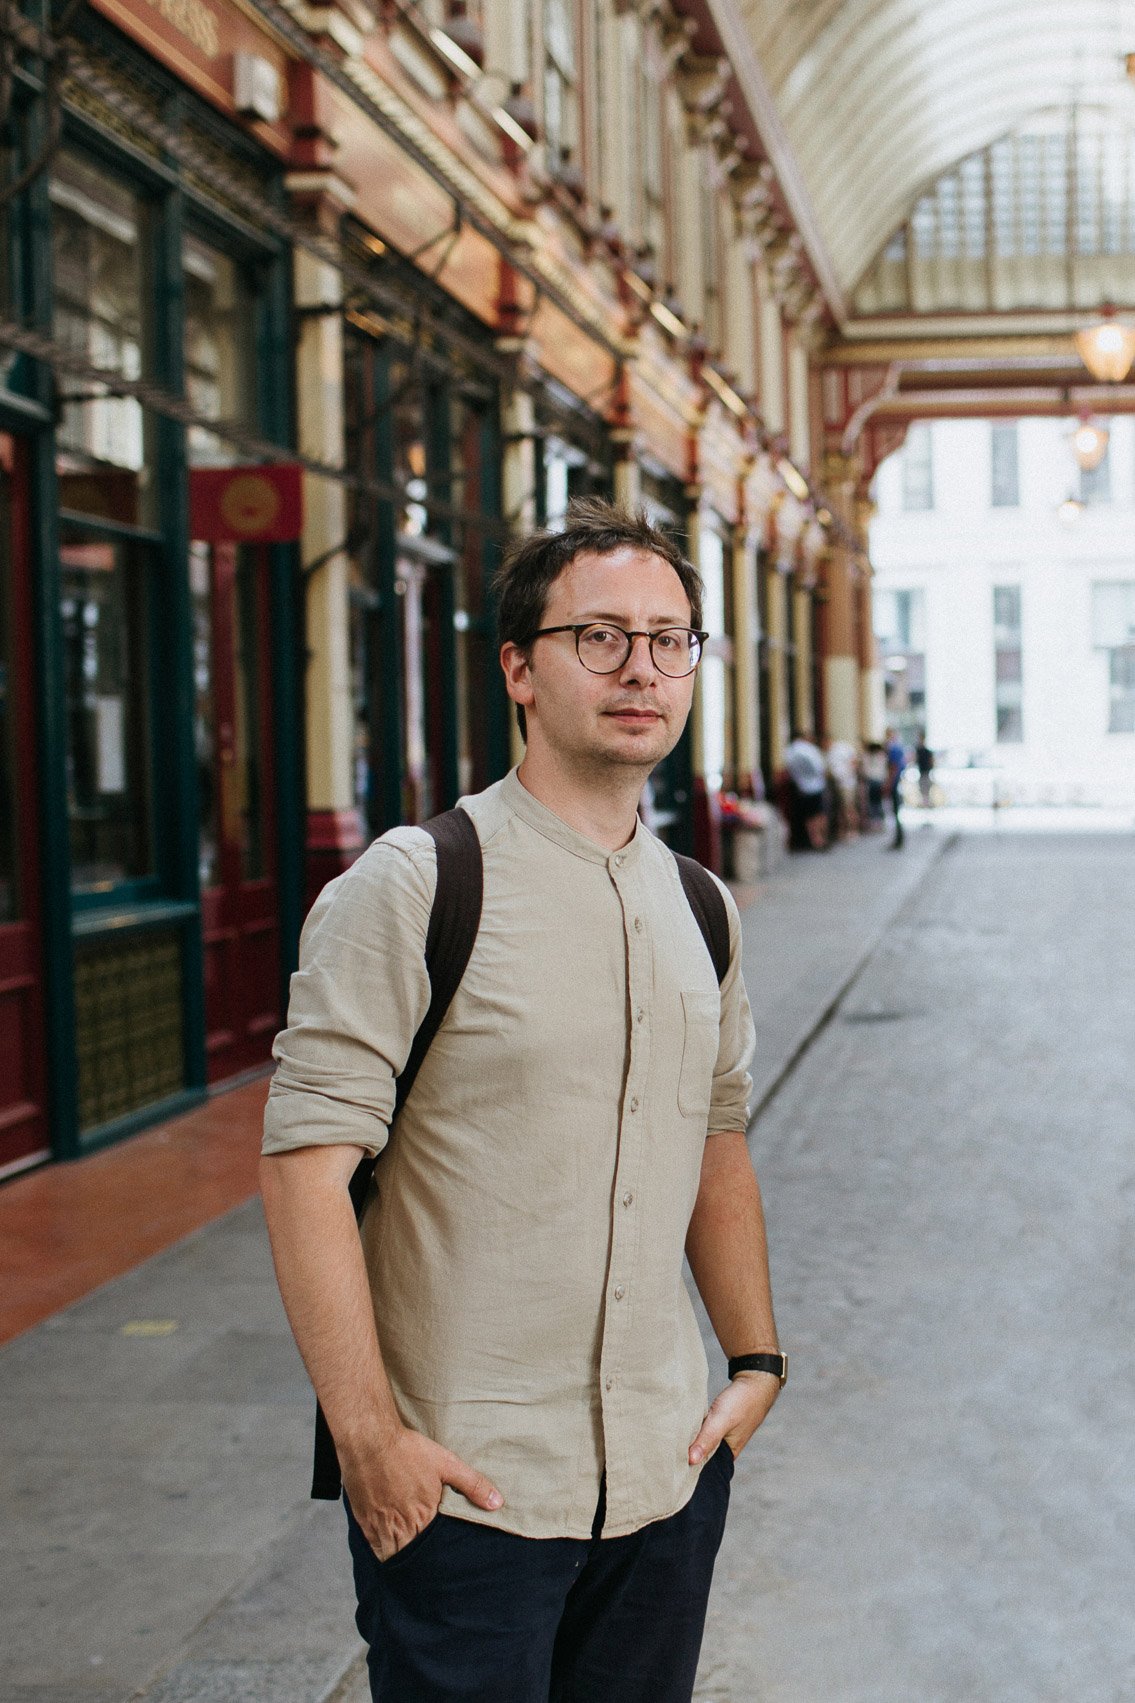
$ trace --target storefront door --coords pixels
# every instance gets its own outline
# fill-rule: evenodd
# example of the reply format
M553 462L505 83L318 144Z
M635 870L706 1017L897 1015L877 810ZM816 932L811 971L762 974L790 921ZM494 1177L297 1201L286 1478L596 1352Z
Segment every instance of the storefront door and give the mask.
M193 544L189 555L194 621L195 731L198 770L199 850L205 981L207 1075L211 1083L265 1062L281 1020L278 897L271 826L275 818L270 718L272 665L268 612L268 563L262 547Z
M32 654L27 496L26 447L22 439L0 433L0 1059L0 1178L48 1153L45 1099L45 1052L36 829L38 808L32 701L34 671Z

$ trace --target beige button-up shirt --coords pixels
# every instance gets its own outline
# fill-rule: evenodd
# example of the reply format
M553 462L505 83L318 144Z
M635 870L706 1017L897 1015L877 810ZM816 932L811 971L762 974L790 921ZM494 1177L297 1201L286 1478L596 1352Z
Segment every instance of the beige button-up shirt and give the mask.
M746 1128L753 1026L740 972L740 920L728 894L732 963L721 989L670 852L640 824L630 844L612 854L573 830L527 792L515 774L465 801L484 850L484 900L480 930L465 976L388 1141L396 1081L430 1000L423 949L436 879L434 843L421 828L392 829L323 892L307 920L266 1114L264 1152L347 1142L381 1155L362 1231L381 1349L402 1418L486 1474L505 1497L500 1511L484 1512L447 1487L441 1511L531 1537L589 1537L604 1466L607 1474L606 1536L622 1535L680 1509L697 1483L686 1454L707 1409L707 1365L681 1268L706 1134Z

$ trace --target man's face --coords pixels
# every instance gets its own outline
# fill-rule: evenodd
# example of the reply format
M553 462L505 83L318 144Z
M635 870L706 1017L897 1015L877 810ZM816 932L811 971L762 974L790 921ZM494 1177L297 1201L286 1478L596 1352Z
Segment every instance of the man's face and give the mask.
M652 769L677 744L690 710L695 675L672 679L655 669L646 640L636 639L626 663L613 674L595 675L581 665L571 632L538 637L526 663L514 647L505 647L504 658L511 696L526 707L530 751L538 740L562 758ZM540 626L553 627L608 621L625 629L653 633L666 627L691 625L691 606L674 569L657 555L629 546L607 555L579 554L551 586Z

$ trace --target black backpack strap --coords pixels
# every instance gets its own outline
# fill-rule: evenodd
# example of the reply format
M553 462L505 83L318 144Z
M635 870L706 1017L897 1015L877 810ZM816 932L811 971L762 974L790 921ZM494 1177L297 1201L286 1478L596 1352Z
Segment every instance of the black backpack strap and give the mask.
M730 934L728 913L724 899L715 881L702 864L677 852L673 853L687 901L700 929L714 965L719 985L724 981L730 962Z
M431 987L430 1003L396 1084L396 1101L390 1127L408 1097L422 1063L451 1004L469 962L480 925L483 896L483 871L481 845L471 818L458 807L421 824L434 841L437 855L437 879L425 946L425 959ZM321 1408L317 1403L312 1499L337 1500L341 1492L341 1477L333 1440ZM350 1192L357 1219L361 1218L377 1160L369 1155L362 1159L351 1177Z

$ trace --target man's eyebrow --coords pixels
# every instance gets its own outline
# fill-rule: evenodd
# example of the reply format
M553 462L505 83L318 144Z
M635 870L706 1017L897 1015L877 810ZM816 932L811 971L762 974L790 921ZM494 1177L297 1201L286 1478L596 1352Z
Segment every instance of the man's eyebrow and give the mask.
M572 624L590 624L606 621L624 628L627 626L624 616L608 611L598 611L581 615ZM648 618L651 629L672 626L680 626L685 627L689 625L689 618L671 613L653 615Z

